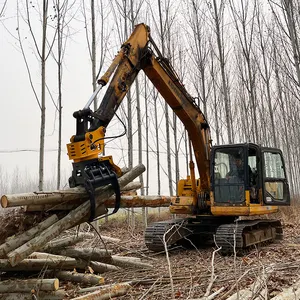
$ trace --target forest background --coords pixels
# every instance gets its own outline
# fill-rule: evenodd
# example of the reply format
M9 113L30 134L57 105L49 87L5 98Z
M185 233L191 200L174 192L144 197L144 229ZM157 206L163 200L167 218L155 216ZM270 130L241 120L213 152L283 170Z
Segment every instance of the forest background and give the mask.
M201 108L210 124L213 144L252 142L281 148L284 154L291 192L295 194L299 193L299 149L300 129L299 123L300 53L299 35L300 27L300 5L298 1L282 0L195 0L173 1L101 0L5 1L0 2L0 65L1 99L0 194L40 190L50 190L67 187L72 165L67 156L65 145L75 132L75 120L72 116L73 112L83 108L96 86L96 79L103 74L136 24L145 23L150 26L152 36L164 56L168 58L189 91ZM116 165L130 167L142 161L147 169L140 179L144 185L141 194L176 194L176 181L187 176L189 156L187 136L182 125L141 71L118 111L120 119L114 118L108 127L107 136L117 136L127 131L122 137L106 140L106 155L113 155ZM95 108L99 105L105 89L99 96Z

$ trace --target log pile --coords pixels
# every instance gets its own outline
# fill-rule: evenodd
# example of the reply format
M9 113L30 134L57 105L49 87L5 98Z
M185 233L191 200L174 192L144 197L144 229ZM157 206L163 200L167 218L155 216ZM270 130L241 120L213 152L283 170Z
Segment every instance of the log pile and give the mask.
M131 258L114 255L108 249L88 248L82 248L74 245L83 240L94 238L93 234L81 233L65 238L59 238L63 232L89 220L90 212L90 202L84 188L75 188L61 191L31 193L11 195L2 195L0 204L4 208L25 206L24 219L26 214L40 215L43 210L43 219L36 222L30 229L26 230L21 226L23 232L17 232L12 236L5 235L6 239L0 246L0 272L1 276L0 289L0 299L61 299L68 298L68 294L64 291L60 282L71 282L75 284L95 286L99 289L100 285L104 283L103 273L124 268L151 268L152 266L142 262L136 258ZM168 206L170 199L161 197L154 198L148 197L138 197L130 192L131 196L122 195L121 207L162 206ZM114 207L114 192L111 186L107 185L96 189L96 217L104 216L110 207ZM135 191L141 185L133 182L145 169L143 165L138 165L119 178L119 184L122 191ZM91 296L84 295L77 299L98 299L97 295L108 297L124 294L130 287L129 283L128 284L105 287L100 291L96 289ZM15 274L21 275L27 279L11 280ZM28 280L26 274L31 277ZM32 278L35 273L36 278Z

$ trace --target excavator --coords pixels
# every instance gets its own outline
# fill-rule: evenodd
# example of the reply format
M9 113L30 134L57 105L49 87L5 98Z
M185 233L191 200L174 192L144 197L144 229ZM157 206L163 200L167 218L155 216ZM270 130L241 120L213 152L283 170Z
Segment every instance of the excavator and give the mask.
M151 251L163 251L166 243L169 248L185 240L192 240L200 242L213 239L216 245L221 248L223 253L232 253L234 249L238 251L282 238L283 234L281 222L275 219L267 218L267 215L277 212L280 206L290 205L290 196L283 155L280 149L263 147L253 143L244 143L212 146L209 124L195 100L188 92L168 60L161 53L151 36L149 27L143 23L136 26L131 35L123 45L105 73L98 81L98 86L82 110L76 111L73 115L76 120L76 134L72 136L67 146L69 159L73 161L73 170L69 182L70 187L84 186L89 194L91 205L91 221L95 216L95 188L105 184L112 184L116 194L114 213L120 208L120 191L117 178L122 175L122 171L113 161L112 157L103 154L106 129L139 73L142 70L183 124L188 135L190 156L189 175L177 183L177 195L172 197L169 208L170 213L184 217L150 224L145 231L145 244ZM109 83L98 109L93 111L89 108L100 90ZM196 178L196 167L201 178Z

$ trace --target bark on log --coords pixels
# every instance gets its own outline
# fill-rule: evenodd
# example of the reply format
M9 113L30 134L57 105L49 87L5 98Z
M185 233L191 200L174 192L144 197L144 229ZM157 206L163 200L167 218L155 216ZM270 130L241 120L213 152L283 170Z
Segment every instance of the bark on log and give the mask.
M44 252L34 252L26 259L37 259L54 260L62 260L66 259L66 257L57 255Z
M129 284L124 283L122 284L117 284L107 288L103 288L98 291L93 292L85 295L74 298L72 299L75 300L108 300L112 298L122 296L126 294L131 287Z
M121 195L121 201L120 206L121 208L144 207L168 207L171 201L171 197L167 196L138 196L140 195L131 196ZM29 212L40 211L72 210L82 203L82 201L75 201L64 204L52 205L53 204L37 205L30 205L26 206L25 211ZM115 204L115 198L114 196L104 201L104 206L107 208L113 208Z
M51 204L53 205L73 204L74 201L77 204L81 204L88 199L85 189L81 187L74 188L70 188L65 190L59 190L51 192L35 192L18 194L4 195L1 198L1 206L4 208L22 206L26 206L37 205L41 207ZM126 191L141 188L141 182L131 182L121 188L121 191ZM100 189L96 189L95 193L97 194Z
M96 275L92 274L79 273L75 272L63 271L55 271L53 275L60 280L65 281L69 281L73 282L78 283L89 285L96 285L103 284L104 282L104 278L101 276Z
M139 182L131 182L129 183L121 189L121 192L126 191L137 190L141 188L142 186L143 185Z
M101 273L112 271L116 271L120 270L119 268L113 265L103 263L94 261L91 261L89 264L89 265L94 271L94 272L102 274Z
M79 294L89 293L97 291L101 289L105 289L110 288L115 285L117 284L107 284L105 285L97 286L82 288L81 288L76 292ZM126 284L132 285L133 283L133 281L128 281L124 282L118 283L118 285L125 285L123 284L128 285Z
M34 293L36 296L38 300L61 300L65 298L66 292L63 290L58 290L53 292L49 292L39 291L38 293ZM33 294L31 293L7 293L5 294L0 294L0 300L32 300L33 298Z
M130 259L131 258L121 257L115 255L113 256L112 256L111 260L107 261L107 263L123 268L134 268L145 269L149 269L153 268L153 265Z
M29 205L39 204L37 205L46 204L50 204L48 203L55 204L66 203L69 201L80 199L89 199L83 187L75 187L77 188L72 188L65 190L61 190L50 192L46 192L40 191L42 192L25 193L21 194L3 195L1 198L1 206L4 208Z
M50 217L36 226L21 234L13 237L6 240L4 244L0 245L0 258L1 258L5 257L7 253L17 248L33 238L35 236L53 224L58 220L58 218L55 214Z
M39 271L46 267L47 269L70 270L78 269L83 270L87 270L88 266L92 268L96 273L103 273L109 271L115 271L120 269L114 265L110 265L103 263L93 261L89 262L83 260L72 258L67 257L63 257L63 259L56 259L52 258L42 259L25 259L16 265L12 267L7 259L0 259L0 271L6 272L15 271Z
M84 268L83 263L86 267L87 263L80 261L75 260L77 259L71 258L64 258L63 260L59 259L25 259L22 261L17 265L12 267L8 259L0 259L0 271L39 271L46 267L46 265L48 269L61 269L72 270L77 267Z
M111 257L112 251L112 250L99 249L95 248L75 248L57 249L53 248L55 249L49 249L48 251L53 254L70 257L84 259L88 261L102 261Z
M39 212L41 211L46 212L65 211L69 211L77 207L82 204L85 200L83 201L77 202L79 201L73 201L68 203L58 204L52 205L54 204L40 204L30 205L24 206L24 211L27 212Z
M171 201L171 197L167 196L141 196L138 195L134 196L122 196L121 199L121 206L122 208L141 207L167 207L169 206ZM111 199L107 199L104 203L105 207L110 208L114 207L114 198L109 198Z
M25 258L35 251L37 251L42 247L48 242L59 235L64 231L73 227L81 223L88 221L90 214L90 201L86 201L86 202L70 212L69 214L60 220L55 223L39 235L20 247L16 249L8 254L9 259L12 266L16 265ZM120 187L124 186L131 182L145 171L145 167L141 164L140 164L118 179ZM107 199L113 195L114 191L111 186L107 186L96 189L102 192L96 196L96 207L103 205L103 199Z
M50 249L54 249L63 248L74 245L77 243L82 241L86 239L91 239L95 237L94 234L90 233L79 233L71 236L56 240L48 242L42 250L44 251L48 251Z
M0 282L0 293L9 293L13 291L16 292L29 292L33 290L38 291L38 290L45 291L54 291L58 290L59 286L59 280L56 278L52 279L39 279L17 280L9 280Z

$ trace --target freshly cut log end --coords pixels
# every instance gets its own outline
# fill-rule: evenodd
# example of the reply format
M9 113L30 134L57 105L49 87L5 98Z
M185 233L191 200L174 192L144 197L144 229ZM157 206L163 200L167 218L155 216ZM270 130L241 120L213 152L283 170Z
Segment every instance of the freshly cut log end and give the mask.
M3 208L7 208L8 204L8 200L6 196L4 194L1 198L1 205Z

